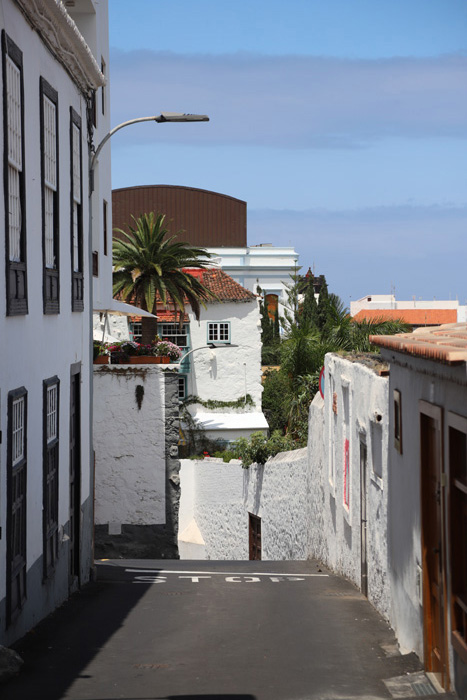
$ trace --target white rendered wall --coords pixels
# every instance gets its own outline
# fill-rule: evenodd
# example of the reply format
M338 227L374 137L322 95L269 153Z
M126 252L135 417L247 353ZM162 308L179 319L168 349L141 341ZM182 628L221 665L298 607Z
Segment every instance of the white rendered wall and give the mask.
M401 394L402 430L402 454L398 453L390 439L389 444L389 509L388 519L389 575L392 594L392 617L391 621L402 648L414 651L423 659L423 614L417 577L417 567L421 565L420 452L420 432L419 399L441 407L445 418L449 410L462 416L467 416L466 405L467 379L465 364L450 367L443 364L386 351L382 348L382 355L391 361L389 396L392 407L393 390L397 389ZM449 443L447 422L444 418L444 467L449 485ZM390 435L394 431L392 411L391 410ZM445 608L450 609L449 598ZM450 629L446 636L450 640Z
M103 313L93 313L93 336L95 340L101 341L102 339L106 342L113 340L121 341L130 339L128 322L127 317L114 314L108 314L107 319Z
M243 303L209 303L206 309L201 308L201 319L198 323L190 310L190 321L191 349L206 346L208 341L207 328L208 322L230 322L231 343L238 347L212 350L208 348L194 352L190 358L191 371L188 380L187 393L201 398L225 401L236 400L250 393L257 408L247 407L247 410L260 410L262 389L261 378L261 327L258 301L255 300Z
M387 496L388 380L378 376L370 369L361 364L330 354L325 358L325 401L318 393L310 408L308 454L310 473L309 500L309 555L320 559L328 566L361 587L361 497L366 498L367 516L368 599L388 619L390 606L386 539L387 525ZM367 445L367 467L366 494L360 494L360 440ZM344 439L349 439L349 476L350 480L349 507L344 502ZM334 392L337 400L337 415L332 409ZM345 395L348 396L348 419L344 407Z
M201 461L181 460L181 480L180 531L193 517L205 543L205 558L219 560L249 560L248 525L248 512L261 517L262 547L262 560L299 560L307 558L306 486L307 464L306 449L278 454L263 466L253 465L245 471L237 460L227 463L212 459Z
M293 247L277 247L270 245L257 245L259 246L208 248L219 266L236 281L255 294L259 285L265 294L273 293L278 295L280 304L280 313L283 314L283 308L287 301L287 287L291 282L291 276L297 272L298 254Z
M94 438L95 460L95 525L116 524L148 525L165 523L165 397L164 374L158 366L134 366L111 365L94 367ZM136 386L144 387L144 394L140 409L136 403Z
M102 149L95 167L94 182L94 191L92 197L92 251L98 252L98 276L93 276L93 308L108 308L112 297L112 220L111 179L111 149L112 139ZM94 0L94 7L98 10L97 14L82 11L82 4L79 0L73 8L67 8L93 53L99 66L103 60L105 68L106 85L98 90L96 96L96 125L93 139L95 149L111 128L110 115L109 45L108 26L108 0ZM104 254L104 228L103 203L104 199L107 203L107 255ZM87 2L84 9L90 9Z
M0 425L4 438L0 447L0 523L3 535L0 541L0 603L6 599L6 524L7 404L8 392L24 386L28 393L27 445L28 449L27 484L27 559L28 597L21 615L5 634L5 622L0 609L0 642L7 644L20 637L68 596L68 544L64 535L69 519L69 445L70 367L81 362L81 495L83 534L81 545L81 582L88 580L91 564L91 441L88 408L90 401L90 357L91 335L89 306L91 278L88 261L88 230L87 125L85 100L65 69L52 55L26 20L15 3L7 0L1 5L0 24L23 53L25 140L27 276L28 282L28 315L6 317L5 280L5 265L0 265ZM41 75L58 93L59 140L60 226L60 314L44 316L42 295L41 170L39 127L39 82ZM43 380L56 376L60 379L59 427L59 511L58 518L60 530L59 557L54 579L42 584L43 452ZM70 199L70 106L80 115L82 120L82 135L84 270L84 312L71 312ZM4 196L0 200L0 220L4 221ZM1 248L5 249L4 230L3 226L0 234ZM3 131L1 127L0 139L3 143Z

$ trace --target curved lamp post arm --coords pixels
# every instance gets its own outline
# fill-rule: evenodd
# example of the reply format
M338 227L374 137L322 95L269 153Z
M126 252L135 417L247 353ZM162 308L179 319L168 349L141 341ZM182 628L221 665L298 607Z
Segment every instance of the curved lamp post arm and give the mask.
M211 343L204 346L200 346L189 351L182 356L179 361L180 364L190 355L196 351L203 349L210 349L212 350L222 348L226 348L239 347L238 345L232 344L226 344L218 345Z
M91 193L94 189L94 169L99 155L103 147L107 142L116 132L125 127L133 124L150 121L158 123L181 122L191 122L210 121L207 115L192 114L164 112L157 116L152 116L136 118L129 120L118 125L111 129L101 141L91 157L89 168L90 172Z

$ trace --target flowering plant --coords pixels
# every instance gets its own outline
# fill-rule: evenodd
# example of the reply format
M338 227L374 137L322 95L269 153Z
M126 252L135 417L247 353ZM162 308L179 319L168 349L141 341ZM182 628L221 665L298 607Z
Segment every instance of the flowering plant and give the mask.
M147 346L142 346L138 343L133 341L124 341L121 345L120 350L125 353L129 356L135 356L145 354L149 354L146 352L140 352L141 347L145 348Z
M106 345L107 344L100 341L94 340L93 343L93 359L95 359L100 356L105 355L107 350Z
M172 361L176 361L180 359L182 352L178 346L171 342L167 340L163 340L156 343L154 347L154 354L157 356L168 356Z

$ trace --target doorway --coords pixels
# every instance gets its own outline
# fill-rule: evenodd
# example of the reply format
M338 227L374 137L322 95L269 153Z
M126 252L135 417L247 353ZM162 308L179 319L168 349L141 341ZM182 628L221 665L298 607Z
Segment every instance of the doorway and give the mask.
M364 596L368 597L368 571L367 548L367 500L366 495L367 491L366 487L367 477L367 444L360 439L360 499L361 527L360 531L361 539L361 591Z
M420 448L422 551L423 589L424 657L425 670L433 673L443 688L448 689L449 681L447 648L445 548L445 516L444 493L445 477L443 469L442 450L442 408L420 400Z
M70 458L69 491L69 587L71 592L79 586L80 576L80 530L81 510L80 506L81 496L81 456L80 452L81 438L80 411L80 386L81 378L80 365L72 366L70 392Z
M261 560L261 518L255 515L249 513L249 560Z

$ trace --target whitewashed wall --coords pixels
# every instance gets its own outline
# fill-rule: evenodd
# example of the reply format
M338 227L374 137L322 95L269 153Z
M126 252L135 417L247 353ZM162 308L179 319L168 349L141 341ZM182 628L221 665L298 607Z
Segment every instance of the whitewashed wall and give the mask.
M239 347L212 350L207 349L194 352L190 359L192 370L189 380L188 393L198 396L203 399L210 399L226 401L235 400L249 392L259 410L261 406L262 385L261 380L261 326L258 300L245 302L231 303L209 303L206 309L202 308L200 323L196 320L190 311L190 321L191 347L196 348L206 345L208 341L207 328L208 322L230 321L231 343Z
M397 389L401 394L402 429L403 451L400 455L390 440L389 447L390 473L389 486L389 577L392 594L392 624L402 647L414 651L423 659L423 619L420 588L417 572L422 563L421 541L420 424L419 400L423 400L441 407L446 417L448 410L465 417L467 379L465 365L447 366L440 363L411 357L383 349L381 353L391 361L390 396L392 405L393 390ZM449 484L449 447L448 426L444 420L443 450L444 467ZM391 411L390 434L394 432L393 417ZM451 662L451 674L455 670ZM448 599L447 608L451 605Z
M80 549L80 579L82 584L88 580L92 564L92 477L90 424L88 407L90 403L90 357L91 337L90 318L91 280L88 252L88 187L87 168L88 158L86 101L68 72L44 44L15 2L4 0L0 17L0 25L23 53L26 196L25 204L28 299L28 315L6 317L5 264L0 265L0 427L5 438L0 446L0 523L3 535L0 541L0 643L9 644L23 635L43 617L54 610L69 594L68 564L69 482L70 368L79 362L81 368L81 481L80 485L82 526ZM28 465L27 470L27 599L20 615L9 628L5 627L6 571L7 530L6 526L7 404L8 392L24 386L28 393L27 428ZM59 215L60 245L60 313L46 316L43 312L43 284L41 223L42 219L40 184L41 177L39 80L41 76L58 92L58 138L60 197ZM43 542L42 533L43 509L43 380L57 376L60 381L59 427L59 555L54 576L43 581ZM71 313L70 200L70 106L82 118L83 234L84 312ZM0 220L4 221L4 196L0 200ZM0 247L5 251L4 226L0 233ZM96 11L104 10L107 3L102 1ZM3 128L0 128L0 140L3 141Z
M371 368L334 355L327 355L325 362L325 401L318 394L310 406L308 456L310 471L309 500L309 554L320 559L329 567L361 586L361 499L366 498L367 515L368 598L385 617L389 617L390 602L386 536L387 528L387 475L388 413L388 379L375 374ZM367 466L366 493L360 493L360 441L367 446ZM349 507L344 502L344 440L349 439ZM337 414L333 410L333 397L334 393L337 410Z
M164 374L158 366L109 365L96 367L94 371L94 438L95 460L95 524L115 526L124 524L147 525L165 523L165 395ZM138 386L145 390L140 409L136 400L136 391Z
M230 560L244 560L249 558L248 526L248 512L261 517L262 541L262 558L266 560L298 560L307 558L306 485L307 461L306 449L278 454L263 466L253 465L245 471L237 460L227 463L212 459L201 461L181 460L181 471L180 538L194 521L204 543L204 555L205 559ZM181 559L184 551L183 545L190 543L186 540L179 546ZM191 527L191 533L195 532L197 528Z

